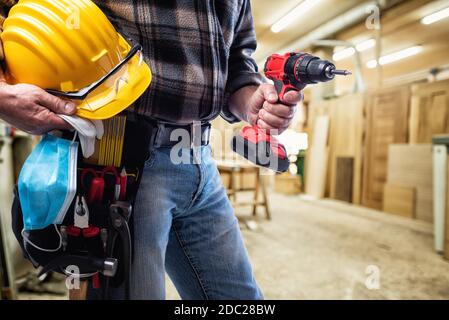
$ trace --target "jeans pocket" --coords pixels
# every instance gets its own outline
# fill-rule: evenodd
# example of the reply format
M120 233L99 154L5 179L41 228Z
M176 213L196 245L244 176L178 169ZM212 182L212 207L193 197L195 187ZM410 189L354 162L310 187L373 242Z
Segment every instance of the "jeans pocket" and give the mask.
M150 152L148 157L144 164L144 168L147 169L152 168L155 162L156 154L156 149L152 149Z

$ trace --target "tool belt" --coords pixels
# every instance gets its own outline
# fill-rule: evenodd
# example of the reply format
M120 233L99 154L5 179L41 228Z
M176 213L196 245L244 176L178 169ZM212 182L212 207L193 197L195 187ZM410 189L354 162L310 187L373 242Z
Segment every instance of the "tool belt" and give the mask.
M181 142L170 139L175 129L184 129L191 137L195 135L201 139L191 139L191 144L207 145L209 141L210 126L207 122L198 126L181 126L159 122L140 116L130 114L125 116L105 121L105 135L102 140L97 142L96 155L87 160L78 155L77 193L61 225L52 225L44 229L27 231L27 238L23 237L23 218L17 186L15 189L12 216L13 231L22 248L25 258L31 261L36 268L41 266L40 275L52 271L91 281L93 289L103 289L103 297L107 298L108 287L118 287L124 284L124 299L129 299L130 270L132 261L132 233L133 207L137 194L145 162L148 158L152 148L173 146ZM63 137L67 139L73 139L73 133L64 132ZM123 137L117 138L116 132L123 132ZM117 125L123 121L123 126Z
M183 147L202 146L208 145L210 140L211 126L209 122L189 124L183 125L158 121L147 117L136 115L131 116L133 117L128 116L129 120L139 124L143 129L147 131L150 138L148 144L150 148L168 147L172 147L179 144Z

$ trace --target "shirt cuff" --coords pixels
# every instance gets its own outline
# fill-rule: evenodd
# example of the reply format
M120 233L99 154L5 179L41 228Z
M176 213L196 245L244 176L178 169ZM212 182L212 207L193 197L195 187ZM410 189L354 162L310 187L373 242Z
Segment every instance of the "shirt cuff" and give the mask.
M220 115L225 120L230 123L236 123L242 121L234 115L229 109L229 100L232 94L242 88L246 86L256 85L257 86L265 82L264 78L261 74L254 72L245 72L240 74L236 77L228 82L226 90L225 102Z

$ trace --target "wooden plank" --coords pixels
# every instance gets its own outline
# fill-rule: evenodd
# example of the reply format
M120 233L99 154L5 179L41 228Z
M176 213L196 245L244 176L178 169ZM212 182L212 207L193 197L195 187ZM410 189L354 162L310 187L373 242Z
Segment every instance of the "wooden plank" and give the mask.
M428 143L432 142L432 136L438 134L449 133L449 80L422 84L412 86L411 110L410 121L410 136L409 141L412 143Z
M361 94L351 94L333 100L332 110L333 109L331 121L330 146L330 169L329 173L330 177L330 197L337 199L337 160L340 157L352 157L354 162L353 164L352 185L352 193L350 201L356 204L360 204L361 198L362 164L362 151L364 124L364 96Z
M307 125L307 129L309 145L313 145L315 127L316 123L316 119L321 116L328 116L330 121L329 126L329 133L332 128L332 124L333 104L332 100L315 100L310 102L308 108ZM331 185L330 176L327 174L325 184L325 194L326 196L330 194ZM327 160L327 172L331 172L331 162ZM328 149L328 153L331 154L333 148L332 144L329 144ZM310 157L306 157L305 167L307 168Z
M446 190L447 194L446 195L446 206L445 225L445 238L444 253L444 257L449 260L449 187L447 187ZM447 182L449 186L449 158L448 156L447 165Z
M312 146L313 146L317 148L321 148L327 146L328 142L329 126L329 119L331 119L327 116L320 116L316 118L314 133L312 142Z
M388 180L388 184L411 187L416 188L416 219L429 222L433 222L433 167L432 144L417 144L413 145L403 144L392 144L389 147Z
M412 187L408 187L385 184L384 186L383 211L393 214L409 218L414 218L416 210L416 189Z
M69 290L69 300L87 300L88 281L80 281L80 287L79 289L75 289Z
M335 199L344 201L348 202L352 202L353 192L353 185L354 163L354 158L350 157L337 157L336 162L336 175L334 187L335 189Z
M328 146L327 148L329 129L329 116L318 116L315 121L313 142L307 153L307 157L308 159L306 169L306 193L317 198L322 198L325 194L325 189L327 172L328 158Z
M327 147L317 148L311 146L308 151L309 163L306 169L306 186L305 190L306 194L310 195L316 198L322 198L325 196L326 180L327 173L328 155L328 151Z
M275 180L275 192L288 195L292 195L299 194L301 191L301 187L300 176L296 175L293 175L289 173L284 173L282 174L276 175Z
M400 143L407 142L408 128L409 92L409 87L399 87L397 88L385 89L370 93L367 99L367 122L365 146L365 155L363 167L363 179L362 204L369 207L382 209L383 189L387 176L388 150L388 145L394 143Z

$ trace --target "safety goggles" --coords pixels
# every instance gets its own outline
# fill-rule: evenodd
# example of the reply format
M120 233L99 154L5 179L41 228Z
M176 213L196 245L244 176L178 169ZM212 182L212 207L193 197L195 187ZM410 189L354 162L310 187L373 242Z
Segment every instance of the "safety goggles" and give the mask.
M123 66L124 66L135 56L142 51L142 46L139 44L135 44L123 60L113 68L105 75L101 78L88 86L83 88L78 91L73 91L67 92L50 89L45 90L49 93L53 95L71 100L85 100L91 93L97 89L109 79L121 70Z

